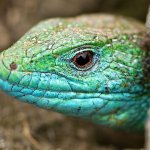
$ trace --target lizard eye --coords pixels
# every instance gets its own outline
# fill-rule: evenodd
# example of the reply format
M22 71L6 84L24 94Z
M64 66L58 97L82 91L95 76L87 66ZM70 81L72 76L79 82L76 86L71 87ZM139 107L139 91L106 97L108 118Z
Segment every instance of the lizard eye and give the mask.
M82 69L88 69L92 66L93 62L93 58L94 54L92 51L82 51L84 52L80 52L75 55L72 59L72 61L77 68Z

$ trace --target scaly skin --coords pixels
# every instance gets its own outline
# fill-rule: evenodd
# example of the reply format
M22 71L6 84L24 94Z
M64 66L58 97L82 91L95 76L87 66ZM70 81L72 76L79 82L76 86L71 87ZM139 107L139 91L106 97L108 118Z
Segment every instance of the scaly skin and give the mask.
M0 54L0 88L4 91L22 101L33 104L42 108L48 109L62 113L66 115L75 116L89 119L99 124L119 129L138 132L144 130L144 123L147 117L147 111L150 106L150 54L148 42L149 38L146 34L146 29L143 25L131 19L126 19L120 16L102 15L86 15L73 18L62 19L58 18L44 21L35 26L16 43L11 47ZM73 58L81 52L85 54L85 51L91 52L93 56L89 65L81 68L75 64Z

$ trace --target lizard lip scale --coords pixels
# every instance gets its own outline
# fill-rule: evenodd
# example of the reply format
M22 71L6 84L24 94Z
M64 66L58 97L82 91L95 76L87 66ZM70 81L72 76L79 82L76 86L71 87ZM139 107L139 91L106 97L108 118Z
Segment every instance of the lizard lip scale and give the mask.
M24 35L21 39L8 49L0 53L0 89L19 100L25 102L33 104L44 109L48 109L62 113L66 115L75 116L89 119L96 123L111 127L128 131L140 132L144 130L144 124L147 117L147 111L150 105L150 95L149 91L150 83L150 78L148 61L150 56L148 50L145 50L141 45L146 34L145 27L137 21L123 17L103 14L104 15L85 15L73 18L64 19L62 18L51 19L40 23Z

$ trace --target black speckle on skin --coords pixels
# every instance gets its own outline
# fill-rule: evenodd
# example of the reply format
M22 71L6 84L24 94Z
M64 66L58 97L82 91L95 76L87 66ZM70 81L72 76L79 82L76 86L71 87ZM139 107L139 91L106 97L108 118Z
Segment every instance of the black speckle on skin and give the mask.
M105 92L109 93L110 92L108 87L106 85L105 90Z
M81 105L79 108L78 106L77 112L79 113L81 109Z
M33 60L30 60L30 63L33 63Z

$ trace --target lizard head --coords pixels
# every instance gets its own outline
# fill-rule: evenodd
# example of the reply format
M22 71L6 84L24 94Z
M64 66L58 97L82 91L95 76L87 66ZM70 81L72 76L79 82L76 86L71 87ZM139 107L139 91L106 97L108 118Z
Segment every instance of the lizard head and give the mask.
M33 104L43 108L48 109L72 116L77 116L90 119L96 122L107 126L125 129L140 130L142 129L146 116L146 112L149 107L150 94L148 94L150 82L150 76L149 72L150 68L150 58L148 48L145 43L144 39L146 34L144 26L134 20L122 18L118 16L102 15L91 15L87 16L82 16L74 18L62 19L51 19L40 23L34 27L17 42L12 47L0 53L0 88L19 100Z

